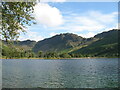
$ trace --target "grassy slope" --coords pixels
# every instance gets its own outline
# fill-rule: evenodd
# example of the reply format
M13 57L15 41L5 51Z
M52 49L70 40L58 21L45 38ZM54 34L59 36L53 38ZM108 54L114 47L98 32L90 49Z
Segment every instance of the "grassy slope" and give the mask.
M102 35L95 36L95 38L98 38L99 36L100 39L85 47L81 48L77 50L72 51L71 53L77 53L82 54L89 55L93 56L91 55L96 56L116 56L118 53L118 35L117 37L118 33L116 32L108 32L108 34L104 35L104 32L102 37Z

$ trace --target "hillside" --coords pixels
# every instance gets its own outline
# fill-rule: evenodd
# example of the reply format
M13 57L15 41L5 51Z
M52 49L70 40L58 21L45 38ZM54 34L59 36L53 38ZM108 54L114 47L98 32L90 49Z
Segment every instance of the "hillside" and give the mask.
M111 31L101 33L96 35L92 38L97 39L98 39L98 40L85 47L79 49L71 52L69 53L74 54L78 54L86 56L94 56L92 57L97 56L103 56L101 57L108 56L112 56L110 57L114 56L118 56L118 32L120 32L119 30L109 30Z
M115 29L112 30L104 32L98 34L93 37L89 38L84 38L75 34L69 33L62 34L56 35L50 38L48 38L38 42L37 43L34 47L33 50L35 52L41 51L46 52L50 52L67 53L71 55L76 57L77 54L77 57L81 57L81 56L85 57L87 56L94 57L98 56L102 57L111 56L118 56L118 34L119 30Z
M37 42L32 40L26 40L22 41L18 41L8 42L11 43L15 46L22 49L27 50L32 49ZM7 45L6 41L2 40L2 42L6 45Z
M28 40L24 40L26 41L21 41L15 42L16 45L25 46L34 47L34 46L36 43L36 41Z
M26 40L22 41L18 41L16 42L15 40L14 45L20 48L24 48L22 49L27 50L31 49L32 51L32 49L35 45L37 42L32 40Z
M118 57L118 41L119 37L118 35L120 32L120 30L118 30L114 29L109 31L103 32L98 34L93 37L89 38L84 38L75 34L69 33L67 33L56 35L50 38L47 38L41 41L36 42L36 41L27 40L23 41L14 41L14 44L9 45L8 43L7 45L5 41L0 41L0 42L4 42L2 43L2 47L0 49L2 49L2 56L10 58L15 57L25 57L29 58L31 57L52 58L50 57L59 58L67 58L74 57L72 58L83 57Z
M6 41L2 40L1 42L0 40L0 44L2 42L0 50L2 50L2 52L1 53L3 58L12 58L15 57L13 58L27 57L32 57L34 53L33 54L32 49L36 43L36 41L27 40L23 41L17 41L6 43Z
M48 38L38 42L37 43L34 47L33 50L35 52L41 51L45 52L50 51L58 51L56 52L68 49L73 48L77 46L83 45L86 39L79 36L75 34L69 33L64 33L66 34L62 34L56 35L50 38Z

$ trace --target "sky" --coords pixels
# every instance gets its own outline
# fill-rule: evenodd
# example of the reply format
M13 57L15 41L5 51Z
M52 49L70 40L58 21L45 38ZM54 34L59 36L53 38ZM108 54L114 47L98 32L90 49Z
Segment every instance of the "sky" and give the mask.
M28 31L24 34L25 33L21 33L19 40L26 40L28 39L37 41L42 40L46 38L49 38L57 34L64 33L73 33L86 38L92 37L98 33L100 33L104 31L108 31L109 30L118 28L118 2L65 2L65 0L61 0L61 2L44 2L36 4L36 5L34 8L34 14L33 14L36 20L37 24L31 26L27 26L26 31Z

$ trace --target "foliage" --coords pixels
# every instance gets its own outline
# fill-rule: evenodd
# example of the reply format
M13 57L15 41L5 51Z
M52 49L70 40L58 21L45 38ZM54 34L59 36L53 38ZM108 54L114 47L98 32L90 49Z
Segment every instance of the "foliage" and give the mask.
M24 32L25 32L26 25L30 25L35 22L33 15L32 17L33 10L33 6L36 4L33 2L2 2L2 6L1 4L0 8L2 8L2 35L5 40L6 38L6 41L11 40L17 39L18 38L21 31Z
M38 52L38 56L39 58L43 57L43 52L41 51Z
M59 56L62 58L71 58L71 57L68 53L64 53Z
M55 58L59 57L58 53L54 52L46 52L44 55L45 58Z

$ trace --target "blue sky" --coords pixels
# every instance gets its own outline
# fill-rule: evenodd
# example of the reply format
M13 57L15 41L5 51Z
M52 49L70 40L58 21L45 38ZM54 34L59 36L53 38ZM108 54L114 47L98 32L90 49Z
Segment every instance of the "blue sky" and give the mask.
M44 39L44 38L48 38L57 34L64 33L72 33L80 35L78 36L87 37L85 38L93 37L95 34L110 30L110 29L117 28L118 20L117 21L118 5L117 7L118 3L116 2L55 2L51 2L49 3L39 3L34 7L35 11L34 15L36 19L37 23L36 25L28 26L27 26L28 28L26 29L27 33L25 34L21 34L19 40L24 40L29 39L38 41Z

